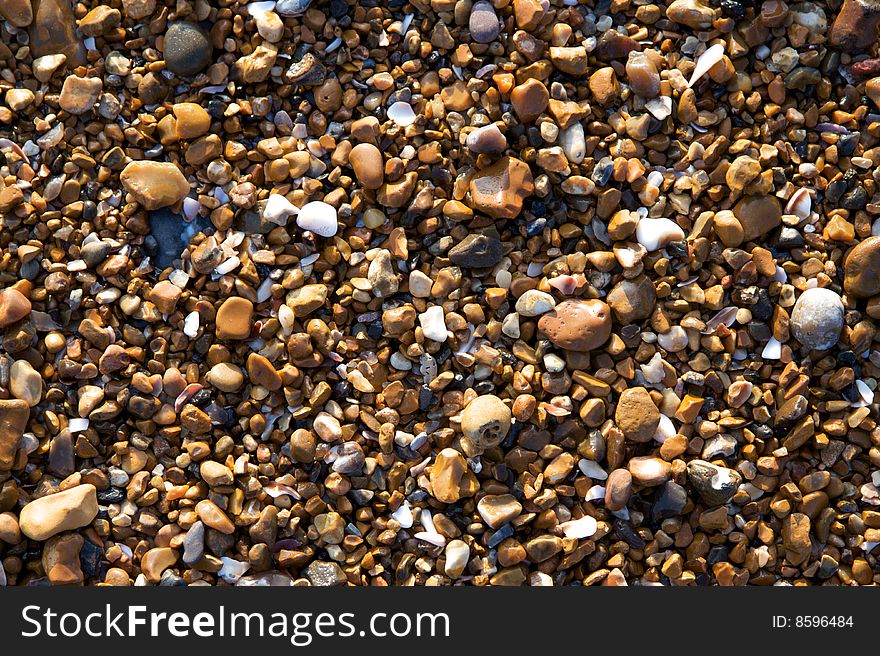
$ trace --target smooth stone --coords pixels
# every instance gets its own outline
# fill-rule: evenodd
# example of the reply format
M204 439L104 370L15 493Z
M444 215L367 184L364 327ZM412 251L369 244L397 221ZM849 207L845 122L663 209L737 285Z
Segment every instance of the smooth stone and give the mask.
M782 223L782 210L779 202L774 196L747 196L738 201L733 209L733 213L743 228L743 241L751 241L768 233Z
M856 297L864 298L880 294L880 236L872 236L863 240L849 251L844 261L844 288L847 294Z
M492 123L478 128L468 133L466 140L467 147L473 152L479 154L499 154L504 152L508 146L507 139L496 124Z
M33 103L35 99L35 95L31 90L22 88L9 89L6 93L5 100L8 107L15 112L23 111Z
M27 360L17 360L11 365L10 372L10 381L9 385L10 391L15 398L25 401L29 407L35 407L40 401L42 396L43 386L42 376L32 366Z
M781 535L785 551L785 558L791 565L796 566L800 565L808 560L812 551L811 528L811 521L808 515L798 512L793 512L782 520L782 526Z
M297 214L300 210L282 194L272 194L269 197L262 212L262 218L276 225L286 226L289 216Z
M684 231L674 222L667 218L641 218L636 227L636 240L649 252L654 252L666 246L669 242L683 240L685 237Z
M630 459L627 465L627 467L635 483L647 487L661 485L670 478L672 469L671 464L657 457L649 456L638 456Z
M812 350L828 350L838 343L844 324L844 317L845 309L839 296L832 290L825 288L811 288L804 291L797 300L791 314L790 322L792 333L797 340L805 347Z
M222 510L211 500L205 499L198 502L195 507L196 513L201 521L207 526L225 535L232 535L235 531L235 526L226 513Z
M635 442L644 443L651 441L660 422L660 412L645 387L634 387L626 389L620 396L615 411L615 422L622 431L627 439Z
M176 120L175 129L176 134L179 139L194 139L203 135L209 132L211 125L211 117L205 109L196 103L188 102L177 103L172 106L172 111Z
M397 293L399 286L399 282L395 272L393 260L390 252L386 249L381 249L368 267L368 279L372 286L372 292L375 297L379 298L383 298L391 296Z
M349 161L359 182L367 189L378 189L384 183L384 164L382 154L378 147L369 143L361 143L354 146L349 154Z
M17 516L11 512L0 513L0 541L10 545L15 545L20 543L22 538Z
M200 521L196 521L187 532L183 541L184 551L182 559L184 563L190 565L194 564L200 560L204 553L205 525Z
M343 586L347 584L347 578L341 567L335 562L320 561L314 560L307 566L303 572L303 576L315 587L332 587Z
M296 222L301 229L309 231L322 237L328 238L336 235L338 229L336 209L331 205L322 201L311 201L303 206L299 211Z
M549 92L544 84L537 79L531 78L512 89L510 97L511 104L515 113L522 123L530 123L539 117L547 107L550 98Z
M607 302L613 311L618 321L623 325L630 324L649 317L653 311L656 301L656 292L652 282L643 274L634 279L625 279L616 284L607 297Z
M159 583L162 578L162 573L166 570L174 566L177 561L178 555L176 550L169 547L156 547L147 551L141 558L141 570L148 580L153 583Z
M76 31L77 23L69 0L33 0L34 18L29 30L31 53L32 57L37 58L48 55L62 54L66 56L67 63L71 68L86 64L86 51L83 43Z
M266 357L256 353L252 353L248 355L246 366L250 380L253 384L262 386L270 391L275 391L281 388L282 384L282 380L280 375L272 364Z
M607 304L597 298L587 300L565 300L539 319L538 327L556 347L571 351L586 352L600 347L610 336L612 327L611 310Z
M242 340L247 339L250 335L253 323L253 305L251 301L240 297L230 297L224 301L217 312L215 323L216 327L216 335L219 339Z
M680 517L684 509L688 502L687 492L684 487L671 480L667 480L656 496L652 505L651 510L652 517L655 522L670 518Z
M447 576L454 579L461 576L470 558L470 547L462 540L457 539L449 541L446 546L444 551L445 559L445 566L444 571Z
M21 531L30 539L43 541L61 532L87 526L97 516L98 508L95 486L88 484L82 484L63 491L33 500L22 508L19 519Z
M400 127L406 127L413 124L417 117L411 105L406 102L399 101L392 104L386 111L388 119L394 122Z
M495 266L503 257L504 249L500 240L496 237L478 233L471 233L449 251L448 256L453 263L459 266L469 268L486 268Z
M213 53L213 47L209 36L200 26L189 22L174 22L169 25L164 37L164 55L166 67L177 76L192 76L201 72L212 63Z
M223 392L230 393L240 390L244 382L244 376L240 368L230 363L224 362L220 362L213 366L206 375L206 381L210 384Z
M129 163L120 174L120 181L127 192L133 196L136 201L149 211L173 205L181 200L189 193L190 187L188 182L181 171L175 164L169 162L135 161Z
M509 494L503 494L501 495L486 495L481 498L477 505L477 510L484 522L492 529L497 529L519 516L522 511L523 506L515 497Z
M605 504L607 509L613 511L619 511L626 507L632 493L632 476L628 470L620 468L614 470L609 474L605 484Z
M278 0L275 5L275 11L282 16L289 17L294 17L303 14L309 7L312 1L313 0Z
M534 289L530 289L523 293L517 300L515 307L516 312L522 316L529 317L539 316L552 310L556 305L556 301L550 294Z
M494 218L516 219L522 209L524 200L534 192L534 181L528 164L512 157L503 157L498 162L477 172L471 180L469 185L472 203L475 209Z
M0 472L8 471L12 468L18 448L30 417L30 407L26 401L18 399L2 399L0 403Z
M501 443L507 435L510 429L512 421L511 409L495 395L487 394L479 396L468 404L461 414L461 430L465 437L475 446L480 449L490 449Z
M309 284L294 290L288 293L286 299L286 304L293 310L295 317L300 318L306 317L323 306L327 300L328 294L328 288L322 284Z
M65 62L67 58L65 54L51 54L35 58L32 65L33 74L40 82L48 82L52 76Z
M658 334L657 338L657 342L660 347L669 352L678 352L684 350L687 346L689 342L687 333L683 327L679 326L672 326L668 332Z
M568 161L575 164L579 164L585 159L586 153L586 140L583 125L580 123L576 123L560 131L557 142L562 149Z
M426 338L438 342L446 342L448 335L445 319L445 314L442 306L438 305L434 305L429 307L423 312L418 315L419 323L423 333Z
M688 480L706 504L712 506L725 505L736 492L742 480L741 475L734 470L716 465L702 460L691 460L687 466Z
M480 0L474 4L471 10L468 26L472 40L478 43L487 44L496 39L500 32L501 26L499 19L492 4L484 0Z
M81 33L88 37L97 37L102 35L119 26L121 22L121 12L117 9L109 7L105 5L99 5L88 12L79 22L78 26Z
M0 328L5 328L25 318L30 314L32 307L30 300L18 290L13 288L8 288L0 291Z

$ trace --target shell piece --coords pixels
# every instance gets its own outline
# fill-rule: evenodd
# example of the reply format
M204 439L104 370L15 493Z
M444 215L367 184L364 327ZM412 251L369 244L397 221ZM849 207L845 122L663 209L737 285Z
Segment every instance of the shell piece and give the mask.
M724 55L724 45L720 44L716 44L711 46L698 57L693 73L688 83L688 87L691 87L701 78L714 66L721 61Z

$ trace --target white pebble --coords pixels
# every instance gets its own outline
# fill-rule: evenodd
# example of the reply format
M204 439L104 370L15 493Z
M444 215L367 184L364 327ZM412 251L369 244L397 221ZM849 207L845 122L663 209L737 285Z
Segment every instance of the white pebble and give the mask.
M684 232L676 223L667 218L643 218L638 223L636 229L636 240L649 252L654 252L664 247L670 242L684 239Z
M660 417L660 421L656 430L653 436L654 440L661 444L670 438L676 435L677 431L671 419L665 415L661 414Z
M688 87L691 87L716 64L721 61L724 55L724 44L715 44L707 49L697 60L691 77L688 83Z
M688 344L688 338L687 333L683 327L679 326L672 326L668 332L657 335L657 342L661 348L669 352L677 352L683 350Z
M297 225L303 230L307 230L325 238L334 236L337 232L337 212L334 207L322 201L312 201L303 206L299 211L296 221Z
M563 522L559 526L566 538L582 539L590 537L595 534L598 529L598 524L595 518L587 515L579 519Z
M392 518L396 520L400 524L401 528L407 529L413 527L414 519L411 507L408 500L404 500L397 510L391 514Z
M185 335L191 338L196 338L200 324L200 314L196 311L192 311L185 317L183 331Z
M593 501L597 500L604 499L606 492L606 487L599 485L593 485L587 492L585 496L585 501Z
M577 122L561 131L558 138L558 142L569 161L576 164L582 163L586 155L586 147L585 136L583 126L580 122Z
M224 275L231 272L240 266L241 262L239 256L232 256L223 262L215 268L215 273L219 275Z
M416 115L413 109L408 103L399 101L394 103L388 108L387 113L388 118L393 121L399 126L404 127L408 126L414 123L416 119Z
M762 358L766 360L776 360L780 359L782 350L782 344L775 337L771 337L762 352Z
M447 329L445 321L445 314L442 306L435 305L427 308L425 312L419 314L420 325L426 338L440 342L445 342L447 339Z
M250 564L246 562L240 561L227 557L221 557L222 566L217 575L228 583L235 583L246 572L250 569Z

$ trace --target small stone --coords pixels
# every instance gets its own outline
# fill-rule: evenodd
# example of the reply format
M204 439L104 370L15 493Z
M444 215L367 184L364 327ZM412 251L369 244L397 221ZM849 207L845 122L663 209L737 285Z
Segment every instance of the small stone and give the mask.
M517 26L526 31L534 30L540 24L549 8L551 4L546 0L514 0L514 14Z
M182 290L168 280L163 280L154 285L148 295L149 299L163 315L171 314L175 309L182 294Z
M156 0L122 0L123 10L126 16L133 20L137 20L145 18L151 15L155 10L156 4Z
M465 541L458 539L449 541L446 546L444 551L445 559L445 566L444 573L451 578L455 579L461 576L470 559L470 549Z
M540 317L538 324L539 330L545 334L556 347L571 351L586 352L598 348L608 340L612 330L611 310L607 304L597 298L588 300L567 300L557 305L549 312Z
M345 536L345 523L341 515L335 512L318 514L314 519L314 525L322 539L328 544L341 544Z
M2 399L0 403L0 472L8 471L12 468L19 446L30 416L30 407L26 401L18 399Z
M683 240L685 236L684 231L675 223L669 219L665 218L642 218L638 223L636 227L636 240L649 252L657 251L673 241Z
M24 110L34 102L35 96L32 90L20 88L9 89L6 93L5 100L8 107L14 111L19 112Z
M82 484L57 493L38 498L25 505L22 509L19 518L21 530L29 539L43 541L63 531L79 528L90 524L98 512L96 489L92 484Z
M479 396L469 403L461 413L461 429L465 437L475 446L479 449L490 449L501 443L507 435L511 426L512 418L511 409L496 396L488 394Z
M497 529L519 516L522 511L522 505L516 498L509 494L501 495L487 495L482 497L477 505L477 510L485 523L492 529Z
M506 138L495 123L493 123L476 129L468 133L466 144L469 149L478 154L499 154L504 152L508 146ZM481 4L489 4L484 2Z
M514 218L519 215L526 197L530 196L534 190L532 174L527 164L515 158L503 157L496 163L478 172L470 182L471 199L476 209L494 218Z
M486 268L495 266L503 257L504 251L501 241L496 237L477 233L468 235L448 252L449 259L456 265L467 268Z
M863 298L880 294L880 236L872 236L863 240L849 251L844 261L844 290L851 296Z
M619 511L626 507L632 493L632 476L627 469L616 469L611 472L606 480L605 487L605 504L608 510L615 511Z
M233 475L229 468L218 462L211 460L204 460L200 465L199 471L202 478L211 487L227 486L233 483Z
M11 512L4 512L0 514L0 541L4 542L9 545L15 545L20 543L22 538L17 516Z
M627 439L636 442L645 443L651 441L660 422L660 412L645 387L633 387L625 390L621 395L615 411L615 422L622 431Z
M207 526L216 530L225 535L232 535L235 531L235 527L233 523L225 513L211 500L205 499L196 503L195 510L200 520Z
M147 210L153 210L174 205L185 197L189 192L189 184L177 166L169 162L137 161L128 164L120 174L120 180L126 191Z
M656 292L652 283L646 276L642 275L634 279L624 279L615 286L608 295L607 302L613 311L619 322L624 325L635 323L650 316L656 303Z
M286 303L293 311L295 316L298 318L306 317L320 308L323 307L328 297L328 290L326 286L322 284L309 284L289 292L286 298Z
M361 143L354 146L349 155L349 161L359 182L367 189L378 189L384 183L384 164L381 151L375 145L368 143Z
M398 278L395 272L393 260L390 252L386 249L381 249L371 263L368 269L368 279L372 286L372 294L378 298L383 298L391 296L397 293L399 286Z
M733 209L733 213L743 228L743 241L751 241L766 234L781 224L782 220L781 208L778 200L772 196L748 196L737 202Z
M556 301L550 294L534 289L525 291L518 299L515 306L516 312L522 316L529 317L539 316L548 312L556 306Z
M82 583L84 578L80 563L80 552L83 548L84 538L80 535L72 534L51 538L44 547L42 557L42 565L51 585L73 585Z
M839 296L832 290L825 288L812 288L804 291L798 299L791 314L790 322L792 333L797 340L806 348L812 350L828 350L838 343L843 326L845 309Z
M336 210L333 206L321 201L313 201L304 205L300 210L297 216L296 223L301 229L306 230L325 238L333 237L337 232L338 227Z
M216 320L216 335L218 339L243 340L249 338L253 322L253 304L249 300L239 297L231 297L226 299L217 311Z
M469 469L463 454L451 448L444 448L436 457L431 467L429 476L432 493L437 500L447 504L456 503L460 498L473 496L478 487L477 479Z
M448 337L447 329L445 321L445 315L442 306L435 305L429 307L422 313L418 315L420 326L425 338L439 342L445 342Z
M284 32L284 23L278 14L272 11L258 12L254 17L258 32L262 38L271 43L276 43L280 41Z
M272 43L264 42L259 45L248 55L237 60L234 65L236 78L247 84L254 84L266 81L276 61L279 47Z
M103 84L101 78L84 78L74 75L69 75L65 80L59 98L59 106L70 114L81 115L91 110L103 88Z
M9 385L10 391L15 398L25 401L29 407L35 407L40 401L42 396L43 386L42 376L32 366L27 360L16 360L12 365L10 369L10 380Z
M77 22L74 16L70 0L41 0L33 2L34 12L34 18L29 31L32 56L36 58L48 55L64 54L69 66L74 67L86 64L86 52L82 39L76 32Z
M65 54L51 54L38 57L33 61L33 72L35 77L42 82L48 82L52 76L65 62L67 58Z
M522 123L530 123L539 117L547 107L549 100L549 93L545 85L538 80L531 78L522 84L515 87L511 92L510 99L514 111Z
M810 536L811 526L811 519L806 515L795 511L782 520L782 538L785 549L785 557L792 565L797 566L805 562L810 556L812 549L812 544Z
M630 459L627 466L634 482L646 487L661 485L670 478L672 469L671 464L659 458L651 456L638 456Z
M85 36L96 37L100 36L119 26L121 22L121 12L117 9L109 7L105 5L99 5L88 12L79 22L78 26L80 30Z
M213 48L209 37L201 27L193 23L187 22L174 22L169 25L164 37L164 53L166 68L178 76L193 76L202 71L211 64L213 56Z
M187 532L183 540L184 551L182 559L185 564L192 565L199 561L202 557L204 552L205 526L201 521L195 521Z
M501 29L501 25L493 5L485 0L480 0L473 5L470 15L468 25L471 37L477 43L487 44L495 40L499 34Z
M705 503L710 506L725 505L736 492L742 480L740 474L734 470L718 466L702 460L691 460L687 466L688 479Z
M191 102L173 104L172 110L176 120L175 128L178 139L194 139L209 132L211 124L211 118L207 111L199 105Z
M715 11L710 7L703 5L696 0L674 0L668 7L666 11L666 16L673 22L687 26L694 30L706 30L712 27L715 17Z
M271 391L279 390L282 385L281 377L272 364L267 358L257 353L252 353L248 356L247 363L247 369L250 379L253 384L262 386Z
M174 566L177 561L178 554L176 550L168 547L157 547L147 551L141 558L141 570L148 580L153 583L159 583L162 577L162 573L166 570Z
M244 382L244 376L240 368L230 363L222 362L213 366L206 375L206 381L213 386L222 391L228 393L236 392L241 389Z
M303 576L315 587L332 587L343 586L347 584L347 578L341 567L336 562L328 562L315 560L310 563L303 572Z
M30 314L32 307L29 299L16 289L8 288L0 292L0 328L5 328L25 318Z

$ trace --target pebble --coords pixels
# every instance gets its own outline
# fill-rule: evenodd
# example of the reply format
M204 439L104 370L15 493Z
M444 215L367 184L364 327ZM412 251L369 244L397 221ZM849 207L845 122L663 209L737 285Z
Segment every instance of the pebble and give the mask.
M516 498L509 494L501 495L487 495L482 497L477 504L477 510L485 523L492 529L497 529L519 516L522 512L523 506Z
M33 19L33 13L30 0L7 0L0 8L0 15L16 27L28 27L31 23Z
M30 416L30 407L27 401L18 399L0 400L0 472L8 471L12 468L19 446Z
M458 266L469 268L486 268L495 266L503 258L504 250L501 241L496 237L484 234L470 233L449 251L449 259Z
M691 460L687 466L687 472L688 480L698 493L703 501L710 506L724 505L733 497L742 481L740 474L732 469L718 466L702 460Z
M174 205L183 199L190 191L189 183L176 165L168 162L136 161L128 164L120 174L120 181L127 192L140 204L147 210L153 210Z
M604 501L607 509L614 512L620 511L626 507L632 494L632 487L633 477L627 469L616 469L608 475L605 486L605 492Z
M98 514L96 488L90 484L81 484L56 493L41 497L28 503L23 507L19 516L19 522L22 533L32 540L44 541L59 533L89 525Z
M615 422L628 440L643 443L651 441L660 422L660 412L645 387L633 387L627 389L621 394L615 410Z
M478 449L490 449L501 443L510 431L512 420L511 409L495 395L481 395L476 398L465 407L461 414L461 429L464 436Z
M642 218L638 223L636 230L636 240L649 252L653 252L661 249L671 242L682 240L685 236L684 232L679 226L669 219L665 218Z
M475 493L477 484L476 477L469 469L463 455L451 448L445 448L437 454L436 458L430 469L430 483L433 497L443 503L452 504L464 497L470 497Z
M470 559L470 549L466 542L458 538L447 543L444 550L445 560L444 572L449 577L455 579L460 577L464 571Z
M880 293L880 236L872 236L861 241L847 253L844 263L844 288L847 294L860 298L873 296Z
M384 165L381 151L375 145L368 143L361 143L354 146L349 155L349 161L359 182L367 189L377 189L381 187L384 181Z
M423 312L418 315L419 323L425 338L439 342L444 342L448 339L447 327L445 321L445 315L442 306L430 306Z
M494 164L483 169L470 180L471 200L475 209L497 219L509 219L516 218L522 210L524 200L534 192L533 178L529 166L520 160L510 157L503 157Z
M539 330L545 334L555 346L569 351L587 352L598 348L608 340L612 329L611 310L607 304L597 298L588 300L567 300L557 305L549 312L541 316L538 323Z
M491 3L484 0L480 0L472 6L468 25L471 37L476 43L486 44L490 43L496 39L500 33L501 25L494 8Z
M844 324L844 306L839 296L832 290L825 288L812 288L804 291L799 297L791 313L791 328L793 336L806 348L812 350L828 350L838 343Z
M35 407L40 401L42 396L43 386L42 376L38 372L34 370L31 364L25 360L16 360L12 365L10 369L10 379L9 388L15 398L25 401L29 407Z
M644 276L640 276L634 279L625 279L618 283L608 294L607 301L619 322L624 325L631 324L648 317L653 310L656 302L656 292L652 283Z
M504 152L508 146L507 140L496 124L492 123L488 125L480 127L468 133L466 141L467 147L476 154L499 154ZM485 2L479 2L476 4L489 4Z
M319 236L327 238L332 237L336 234L338 229L337 216L337 211L333 206L321 201L311 201L300 208L296 221L297 225L302 229L313 233Z
M100 78L82 78L75 75L69 75L65 80L58 100L59 106L70 114L79 115L86 113L94 106L104 86Z
M213 59L213 48L209 37L201 27L193 23L184 21L170 23L164 37L164 53L166 67L173 73L179 76L192 76L201 72L210 65Z
M5 328L23 319L29 315L32 309L32 305L26 296L16 289L12 288L8 288L0 291L0 328Z
M253 319L253 304L249 300L239 297L232 297L227 299L222 303L217 311L216 320L216 335L218 339L241 340L247 339L250 335Z
M672 469L671 464L657 457L649 456L636 456L629 460L627 467L632 477L634 483L642 486L649 487L661 485L670 478Z
M534 289L529 289L518 298L515 306L516 312L522 316L529 317L539 316L548 312L556 306L556 301L550 294Z

